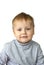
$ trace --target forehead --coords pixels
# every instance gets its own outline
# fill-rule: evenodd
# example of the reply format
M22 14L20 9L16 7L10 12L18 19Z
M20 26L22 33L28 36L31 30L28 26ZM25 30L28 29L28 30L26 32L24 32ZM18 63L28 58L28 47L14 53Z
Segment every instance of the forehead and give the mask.
M28 25L32 25L32 21L30 20L25 21L24 19L22 20L18 20L14 21L14 25L25 25L23 26Z

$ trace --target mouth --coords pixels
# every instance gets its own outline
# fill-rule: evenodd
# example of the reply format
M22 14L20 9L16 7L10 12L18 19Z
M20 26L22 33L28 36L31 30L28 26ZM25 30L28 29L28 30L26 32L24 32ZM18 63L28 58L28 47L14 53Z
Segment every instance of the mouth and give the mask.
M27 38L27 36L22 36L19 38Z

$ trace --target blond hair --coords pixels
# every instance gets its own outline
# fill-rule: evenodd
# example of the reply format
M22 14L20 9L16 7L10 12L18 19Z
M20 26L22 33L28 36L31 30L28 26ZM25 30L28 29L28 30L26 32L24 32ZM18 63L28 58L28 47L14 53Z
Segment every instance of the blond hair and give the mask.
M13 18L12 23L12 25L15 21L16 20L24 20L22 19L26 20L24 21L31 20L33 25L34 27L34 20L32 16L23 12L20 13Z

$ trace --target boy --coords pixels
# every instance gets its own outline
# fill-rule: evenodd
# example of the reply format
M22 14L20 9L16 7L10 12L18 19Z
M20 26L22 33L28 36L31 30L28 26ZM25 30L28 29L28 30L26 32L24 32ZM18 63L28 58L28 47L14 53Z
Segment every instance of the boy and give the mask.
M12 26L14 34L16 38L16 39L6 44L5 47L0 55L0 65L6 65L4 64L9 65L44 65L44 57L42 53L42 51L39 44L36 42L32 40L32 38L34 34L34 21L33 17L23 12L19 14L15 16L15 17L12 21Z

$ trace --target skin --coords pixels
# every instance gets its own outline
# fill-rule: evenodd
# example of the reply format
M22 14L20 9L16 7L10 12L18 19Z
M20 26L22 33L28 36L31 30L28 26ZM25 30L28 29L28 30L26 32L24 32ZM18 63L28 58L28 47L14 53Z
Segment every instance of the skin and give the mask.
M15 36L18 41L22 43L26 43L30 41L32 38L34 34L34 28L32 24L30 23L33 21L29 20L28 21L22 20L16 20L14 23L13 27L13 31Z

